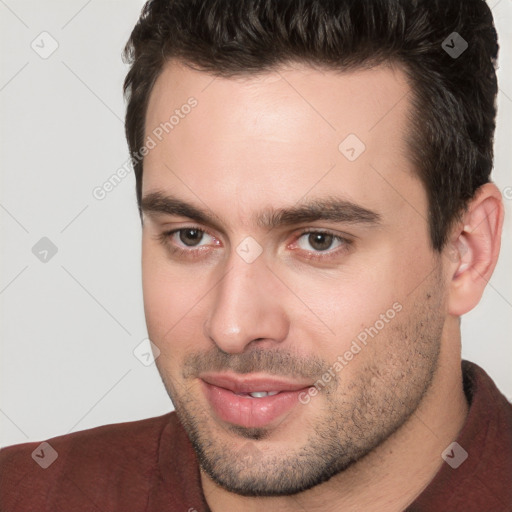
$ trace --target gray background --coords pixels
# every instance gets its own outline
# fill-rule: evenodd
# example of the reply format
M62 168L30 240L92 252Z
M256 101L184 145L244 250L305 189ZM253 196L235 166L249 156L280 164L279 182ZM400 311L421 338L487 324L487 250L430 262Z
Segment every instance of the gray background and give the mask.
M140 224L136 207L134 176L130 174L101 201L91 193L127 162L128 153L124 137L122 83L127 69L119 56L143 5L142 0L36 1L0 0L0 32L2 55L0 73L1 132L0 137L1 173L0 206L1 253L0 282L1 343L0 348L0 440L3 445L39 440L100 425L140 419L166 413L173 408L154 365L145 366L133 353L147 335L143 312L140 265ZM493 10L501 42L499 111L494 179L506 196L507 216L500 263L478 308L463 318L463 357L482 365L506 395L512 400L512 284L510 266L512 251L512 179L510 166L512 123L512 4L511 0L492 0ZM48 56L55 43L59 47Z

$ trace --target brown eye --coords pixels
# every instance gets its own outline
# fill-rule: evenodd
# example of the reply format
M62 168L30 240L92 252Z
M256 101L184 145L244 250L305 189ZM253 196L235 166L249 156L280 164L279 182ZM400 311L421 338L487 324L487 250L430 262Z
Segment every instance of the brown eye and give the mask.
M189 228L179 230L179 238L182 243L189 247L193 247L202 240L204 233L197 229Z
M340 256L345 253L350 248L352 244L351 240L342 236L326 231L313 231L309 230L303 232L295 242L295 246L300 249L304 257L310 260L314 259L323 260Z
M312 248L318 251L324 251L328 250L331 246L334 240L334 236L327 233L310 233L308 237L308 242Z

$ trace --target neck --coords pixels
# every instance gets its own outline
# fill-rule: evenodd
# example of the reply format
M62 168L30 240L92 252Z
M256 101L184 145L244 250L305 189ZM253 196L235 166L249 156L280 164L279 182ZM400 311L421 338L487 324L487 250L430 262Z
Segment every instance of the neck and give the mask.
M460 345L460 330L457 318L450 318L445 326L438 368L431 385L420 405L413 413L406 423L376 449L349 468L326 482L297 495L272 498L255 498L239 496L220 488L201 470L201 479L204 493L211 511L216 512L231 510L257 511L263 508L273 512L283 512L301 510L329 512L334 511L354 512L362 510L366 512L400 512L413 502L429 483L443 464L441 454L457 437L467 416L468 407L462 384Z

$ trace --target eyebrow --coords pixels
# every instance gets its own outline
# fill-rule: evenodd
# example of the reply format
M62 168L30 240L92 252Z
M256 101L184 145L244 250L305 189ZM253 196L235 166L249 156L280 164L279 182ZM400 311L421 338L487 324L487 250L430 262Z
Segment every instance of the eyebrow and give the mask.
M376 225L381 223L381 214L344 199L329 196L324 198L306 201L290 207L276 209L274 208L266 209L256 216L255 223L259 228L273 229L279 227L311 222L320 220L338 223ZM157 191L149 193L142 198L140 211L148 215L165 215L186 217L199 223L211 226L222 232L222 229L217 221L218 217L214 215L207 209L203 209L174 197Z

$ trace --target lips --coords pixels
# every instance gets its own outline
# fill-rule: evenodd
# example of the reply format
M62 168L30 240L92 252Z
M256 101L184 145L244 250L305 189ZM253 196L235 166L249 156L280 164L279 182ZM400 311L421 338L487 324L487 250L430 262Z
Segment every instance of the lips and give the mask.
M206 398L217 418L225 422L249 428L264 427L283 419L299 403L298 398L299 394L310 387L311 383L291 381L279 378L253 375L217 374L203 374L201 378L202 387Z

